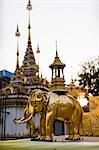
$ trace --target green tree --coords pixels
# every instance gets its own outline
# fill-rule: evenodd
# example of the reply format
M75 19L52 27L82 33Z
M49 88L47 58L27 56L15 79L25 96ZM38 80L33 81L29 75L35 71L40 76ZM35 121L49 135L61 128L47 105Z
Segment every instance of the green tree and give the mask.
M78 73L79 80L78 78L79 84L80 85L87 89L88 91L88 93L90 93L95 96L99 96L99 57L95 58L94 60L90 60L81 65L81 71L82 72Z

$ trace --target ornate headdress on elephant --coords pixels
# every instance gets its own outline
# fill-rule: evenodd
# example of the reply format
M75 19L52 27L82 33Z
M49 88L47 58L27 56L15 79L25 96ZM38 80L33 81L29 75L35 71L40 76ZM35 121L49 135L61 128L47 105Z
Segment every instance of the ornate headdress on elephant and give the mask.
M49 98L50 98L48 94L47 93L37 89L36 89L32 91L30 96L28 100L28 103L32 103L30 104L35 107L36 113L38 108L39 113L40 111L40 110L44 112L45 111L47 111L47 107L49 103Z

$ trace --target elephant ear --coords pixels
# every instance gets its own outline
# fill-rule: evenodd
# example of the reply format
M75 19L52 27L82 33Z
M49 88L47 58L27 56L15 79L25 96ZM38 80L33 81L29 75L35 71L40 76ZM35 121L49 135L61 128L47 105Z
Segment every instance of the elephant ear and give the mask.
M49 97L50 98L47 93L43 93L42 96L42 100L46 106L47 104L48 106L49 101Z

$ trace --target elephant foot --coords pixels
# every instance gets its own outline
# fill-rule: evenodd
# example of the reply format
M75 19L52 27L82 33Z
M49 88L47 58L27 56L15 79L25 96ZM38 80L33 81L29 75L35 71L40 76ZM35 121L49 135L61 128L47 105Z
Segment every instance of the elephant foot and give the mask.
M79 134L75 134L73 138L74 141L77 141L81 140L81 139Z
M36 134L34 134L30 137L34 139L38 137L38 135Z
M45 141L46 140L46 136L41 136L40 139L40 141Z
M46 141L51 142L53 141L52 138L51 138L48 136L46 136Z
M73 140L73 135L67 135L65 138L65 140Z
M81 139L79 134L74 134L76 135L67 135L65 138L65 140L69 140L76 141L82 140Z
M33 141L45 141L46 140L46 136L40 136L40 135L36 137L31 139Z
M40 139L40 135L36 134L33 134L31 138L31 141L38 141Z

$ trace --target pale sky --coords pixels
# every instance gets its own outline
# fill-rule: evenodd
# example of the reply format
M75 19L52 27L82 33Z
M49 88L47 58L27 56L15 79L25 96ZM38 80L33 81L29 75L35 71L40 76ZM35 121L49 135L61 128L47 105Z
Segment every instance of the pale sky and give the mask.
M66 83L70 82L71 76L75 76L79 69L79 64L83 62L92 57L99 56L99 0L31 0L33 8L31 12L31 27L32 27L31 31L32 45L35 56L37 61L36 47L39 42L39 44L41 53L40 54L39 63L40 61L40 70L42 70L43 77L47 77L49 81L51 78L51 71L49 65L53 62L55 55L56 48L55 45L55 41L57 40L58 53L60 58L62 62L66 64L64 72ZM21 66L24 57L27 45L28 31L27 27L28 25L28 12L26 9L26 7L28 0L0 0L0 70L5 69L14 72L16 65L16 50L17 40L15 36L16 27L18 22L21 36L19 42L20 64Z

